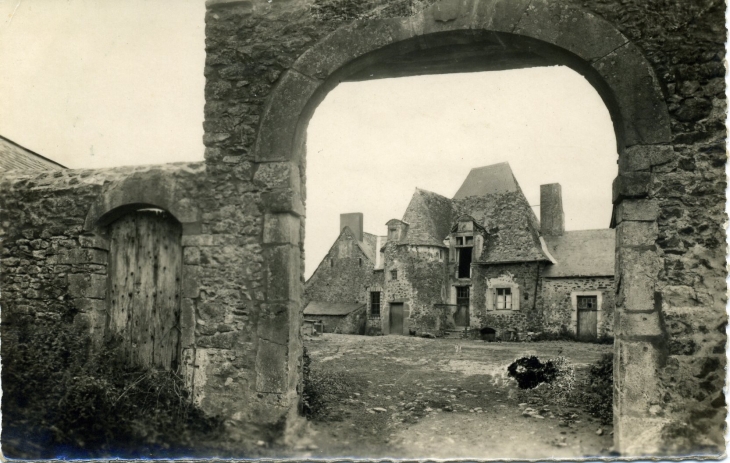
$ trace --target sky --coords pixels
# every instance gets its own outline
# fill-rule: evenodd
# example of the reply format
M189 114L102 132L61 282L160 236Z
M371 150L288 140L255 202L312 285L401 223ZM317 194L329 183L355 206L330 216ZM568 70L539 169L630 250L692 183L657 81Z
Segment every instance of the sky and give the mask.
M385 235L385 222L392 218L401 218L416 187L452 197L471 168L508 161L530 204L539 205L539 184L562 183L567 230L607 228L611 213L611 182L617 173L615 137L608 112L595 90L583 77L564 66L523 70L416 77L341 84L328 95L316 111L308 127L306 276L310 276L338 235L340 212L363 212L366 232ZM74 169L203 160L204 2L199 0L133 0L100 2L96 0L0 0L0 135Z

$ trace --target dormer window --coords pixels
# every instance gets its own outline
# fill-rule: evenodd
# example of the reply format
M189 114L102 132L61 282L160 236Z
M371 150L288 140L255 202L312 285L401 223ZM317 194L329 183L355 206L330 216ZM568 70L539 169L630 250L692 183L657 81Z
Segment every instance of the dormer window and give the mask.
M390 227L388 230L388 240L390 241L397 240L397 236L398 230L396 227Z

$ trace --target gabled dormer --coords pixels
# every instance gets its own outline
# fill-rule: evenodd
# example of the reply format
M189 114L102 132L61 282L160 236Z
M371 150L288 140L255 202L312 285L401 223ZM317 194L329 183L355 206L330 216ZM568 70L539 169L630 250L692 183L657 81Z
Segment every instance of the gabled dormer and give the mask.
M474 218L468 215L463 215L458 217L452 226L449 237L450 257L450 261L456 263L456 278L463 279L471 277L471 263L476 260L481 256L486 231Z
M386 223L388 232L387 235L387 242L397 242L405 239L408 229L409 225L408 223L398 219L391 219Z

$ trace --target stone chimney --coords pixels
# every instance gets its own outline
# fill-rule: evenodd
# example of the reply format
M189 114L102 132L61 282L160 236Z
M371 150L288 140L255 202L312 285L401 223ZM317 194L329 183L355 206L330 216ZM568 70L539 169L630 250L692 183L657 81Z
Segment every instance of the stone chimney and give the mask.
M559 183L540 185L540 211L541 235L546 236L552 236L563 235L565 228L565 224L562 200L561 186Z
M363 242L363 213L347 213L345 214L340 214L340 233L345 227L349 227L356 237L358 241Z

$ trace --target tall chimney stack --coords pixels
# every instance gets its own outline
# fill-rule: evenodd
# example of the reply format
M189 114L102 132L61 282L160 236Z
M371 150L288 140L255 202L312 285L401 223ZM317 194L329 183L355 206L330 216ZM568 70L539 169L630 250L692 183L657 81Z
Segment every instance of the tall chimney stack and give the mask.
M363 242L363 213L347 213L345 214L340 214L340 234L345 227L349 227L356 237L358 241Z
M540 211L541 235L553 236L562 235L565 229L565 224L562 200L561 184L556 183L552 184L540 185Z

